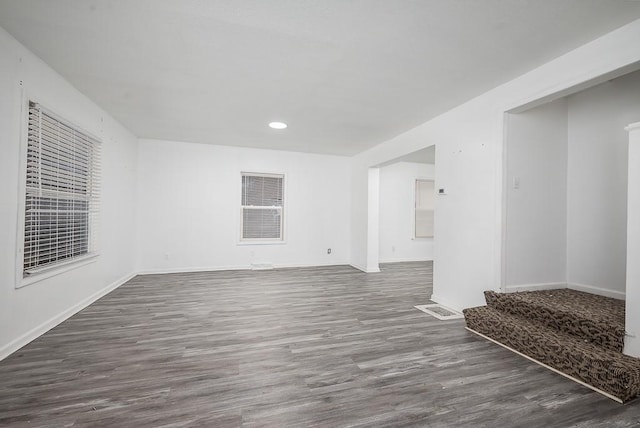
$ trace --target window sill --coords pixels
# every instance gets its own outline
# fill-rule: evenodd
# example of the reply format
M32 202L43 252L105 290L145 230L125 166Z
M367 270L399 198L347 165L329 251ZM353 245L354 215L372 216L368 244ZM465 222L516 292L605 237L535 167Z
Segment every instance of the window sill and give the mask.
M239 246L243 246L264 245L284 245L288 242L284 241L241 241L237 242L238 247Z
M98 254L90 254L83 257L75 259L71 261L56 265L46 268L41 271L23 278L17 283L15 288L18 289L64 273L78 268L95 262L97 261Z

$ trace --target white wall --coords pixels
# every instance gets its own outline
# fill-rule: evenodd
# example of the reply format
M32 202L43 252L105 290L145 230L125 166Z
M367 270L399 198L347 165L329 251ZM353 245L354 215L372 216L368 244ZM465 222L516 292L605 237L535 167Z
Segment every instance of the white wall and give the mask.
M567 139L568 131L566 98L517 114L508 115L506 156L507 168L505 251L505 283L509 290L512 286L553 284L564 286L566 282L567 188Z
M369 168L368 172L367 217L367 262L365 272L370 273L380 272L379 265L379 224L380 172L380 168Z
M627 245L627 260L626 293L625 328L626 332L624 352L629 355L640 358L640 313L637 309L637 305L640 300L640 265L638 261L640 257L640 122L636 122L625 128L629 132L628 169L628 186Z
M135 252L130 239L135 233L135 205L137 142L136 138L0 28L0 126L0 141L2 152L0 159L0 280L0 359L24 345L130 277L134 271ZM100 256L95 262L38 282L16 289L18 256L18 201L24 196L20 190L24 179L20 170L21 147L25 142L21 131L26 113L21 110L27 96L47 106L57 114L100 138L103 142L101 237Z
M350 211L350 180L349 159L344 157L228 147L179 142L140 140L139 146L138 205L140 224L138 236L139 248L139 267L142 272L162 272L196 270L249 268L252 263L271 264L275 267L341 264L349 263ZM241 174L243 172L285 173L285 243L272 245L239 245L241 185Z
M373 205L369 193L369 168L437 143L436 161L439 168L438 185L448 193L436 199L438 247L434 249L434 299L455 309L482 304L482 290L496 288L502 280L501 257L502 251L504 111L563 93L593 80L603 79L636 67L640 59L640 19L414 128L351 159L324 156L143 140L137 153L136 138L0 29L0 142L3 152L0 162L0 325L0 359L131 275L136 269L136 244L131 238L138 236L138 268L148 271L248 267L251 262L290 265L347 263L368 269L378 257L377 214L369 212ZM22 178L19 172L22 117L22 88L54 111L104 140L102 251L96 262L20 289L15 289L19 189ZM287 244L274 246L237 246L240 189L239 172L243 170L287 173ZM136 230L136 213L141 220ZM638 120L634 117L622 125Z
M416 179L435 179L434 165L408 162L399 162L380 168L379 219L380 230L379 237L379 256L380 262L392 262L433 260L433 238L414 238L415 184Z
M624 297L626 279L627 203L627 191L628 135L624 128L630 123L640 121L640 72L635 72L569 97L569 134L568 201L567 282L574 287L584 286L613 292L614 297Z
M502 280L503 165L504 113L523 105L565 95L595 81L602 81L638 67L640 60L640 20L637 20L531 71L394 138L356 156L353 160L353 193L366 192L361 184L367 180L361 176L367 167L381 164L434 144L438 146L436 161L438 168L438 187L444 187L449 194L437 197L435 234L438 238L438 246L434 252L434 291L432 299L456 309L484 304L482 290L498 288ZM367 239L352 241L352 260L365 260L368 246ZM353 227L366 219L354 213L367 212L360 200L353 199Z
M368 166L359 164L352 161L350 181L351 185L350 193L351 197L350 215L351 219L350 230L350 264L360 270L367 272L369 261L372 257L373 247L370 251L368 243L373 240L369 235L369 206L372 205L369 195L370 191L369 177L370 173ZM373 272L379 271L377 264L371 267Z

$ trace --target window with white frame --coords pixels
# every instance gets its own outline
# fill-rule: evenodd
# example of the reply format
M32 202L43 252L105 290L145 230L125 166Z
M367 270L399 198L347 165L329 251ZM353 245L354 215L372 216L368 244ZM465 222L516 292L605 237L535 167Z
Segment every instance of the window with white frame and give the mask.
M434 221L435 189L433 180L427 180L417 179L415 182L415 213L414 236L416 238L428 238L433 237Z
M284 175L278 174L248 173L242 172L242 181L241 220L241 241L282 241L283 237Z
M36 103L29 101L26 159L26 188L24 216L23 276L27 277L95 254L97 237L96 228L98 217L101 144L97 139L80 130Z

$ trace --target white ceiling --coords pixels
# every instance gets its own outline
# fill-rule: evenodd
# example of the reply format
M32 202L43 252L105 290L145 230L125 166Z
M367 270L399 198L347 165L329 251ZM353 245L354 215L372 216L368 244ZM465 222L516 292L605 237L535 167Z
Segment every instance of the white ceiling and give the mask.
M355 154L384 141L545 62L640 17L640 2L628 0L164 0L0 0L0 25L139 137L346 155ZM287 121L289 129L275 132L265 125L272 120Z

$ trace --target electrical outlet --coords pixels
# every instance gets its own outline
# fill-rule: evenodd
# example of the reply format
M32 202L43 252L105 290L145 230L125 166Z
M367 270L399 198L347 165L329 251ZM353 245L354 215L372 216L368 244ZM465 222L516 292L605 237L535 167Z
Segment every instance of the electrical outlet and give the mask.
M167 260L169 260L170 256L170 255L169 253L165 253L164 255L164 259Z
M331 248L328 248L327 250L327 254L331 254L332 251Z

